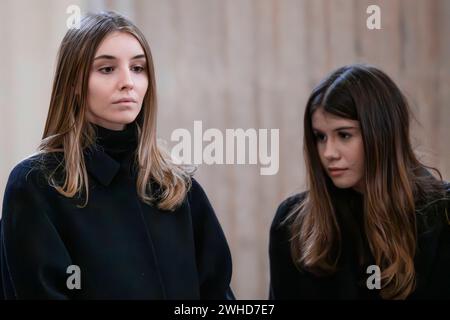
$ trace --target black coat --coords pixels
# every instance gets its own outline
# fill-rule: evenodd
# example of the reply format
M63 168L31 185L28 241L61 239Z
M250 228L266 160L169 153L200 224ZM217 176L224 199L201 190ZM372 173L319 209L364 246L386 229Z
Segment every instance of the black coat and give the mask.
M129 171L131 156L118 162L100 148L89 153L86 162L90 185L89 204L84 208L77 208L82 201L64 197L48 184L44 172L37 163L42 161L42 156L37 156L24 160L13 169L7 184L3 207L1 248L2 252L1 271L6 299L206 299L223 299L234 298L230 286L232 264L230 252L223 232L205 193L199 184L192 178L192 187L182 205L173 212L163 211L142 202L137 195L134 176ZM81 273L81 289L67 289L66 281L72 273L66 273L70 264L79 266ZM46 164L51 163L56 154L46 155Z
M358 213L362 213L362 197L358 196L356 192L350 192L337 207L338 223L340 224L343 238L341 257L338 262L338 268L335 274L322 277L317 276L303 270L300 272L293 263L290 252L289 229L289 223L282 223L294 207L305 198L306 193L295 195L282 202L277 211L271 227L270 234L269 254L270 260L270 275L271 279L269 298L274 299L380 299L379 290L375 289L369 290L366 285L366 279L374 273L366 273L368 265L375 264L373 258L370 254L366 264L362 267L358 260L359 256L356 250L355 228L359 227L361 231L361 220L356 219L354 229L346 228L342 222L345 217L358 217ZM417 217L418 230L418 247L415 259L415 265L417 276L417 289L407 298L414 299L443 298L450 299L450 223L450 200L441 200L430 206L423 212L426 214ZM362 246L366 253L370 252L366 239ZM450 195L450 185L447 185L447 195ZM359 239L364 238L362 234Z

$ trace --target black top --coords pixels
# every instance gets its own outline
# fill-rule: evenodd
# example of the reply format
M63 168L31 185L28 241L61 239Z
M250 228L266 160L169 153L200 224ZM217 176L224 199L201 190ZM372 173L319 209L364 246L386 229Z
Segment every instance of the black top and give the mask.
M127 125L125 129L121 131L116 131L108 129L98 125L94 125L95 130L96 134L96 146L114 159L118 161L122 160L129 154L135 151L137 147L137 128L134 124Z
M231 271L231 255L223 232L212 207L202 187L193 179L191 188L181 206L172 212L162 210L141 201L137 194L135 170L131 170L133 157L137 143L136 128L130 125L123 131L113 131L97 126L98 137L96 146L85 151L85 159L89 182L89 202L85 208L78 207L84 200L64 197L48 184L46 172L55 168L62 157L60 153L33 156L19 163L10 174L4 197L1 245L1 270L5 299L223 299L234 298L230 289ZM79 266L81 289L68 289L67 282L74 284L72 265Z
M290 250L290 222L282 223L294 207L305 198L306 193L298 194L289 198L282 202L277 211L271 226L269 250L271 283L269 297L273 299L381 299L378 289L369 290L366 284L367 278L375 273L367 271L367 267L375 264L366 238L363 232L363 196L353 190L347 189L339 191L332 196L342 235L342 249L336 272L332 275L318 277L304 270L300 272L293 263ZM450 298L450 224L450 201L443 199L425 208L422 212L417 214L418 234L418 245L415 263L417 278L417 289L407 298L412 299L441 298ZM450 195L450 185L446 184L447 194Z

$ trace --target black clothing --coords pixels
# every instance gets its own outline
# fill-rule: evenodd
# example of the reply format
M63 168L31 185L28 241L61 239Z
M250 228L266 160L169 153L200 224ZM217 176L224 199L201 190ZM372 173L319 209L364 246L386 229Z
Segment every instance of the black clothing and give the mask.
M298 194L287 199L279 206L271 226L269 250L271 283L269 297L273 299L381 299L378 289L368 290L366 283L367 278L374 272L367 273L367 267L375 264L366 238L363 230L363 196L355 191L347 189L339 191L331 197L335 206L338 223L341 229L342 236L341 255L336 273L322 277L316 276L304 270L300 272L293 263L290 250L290 242L289 221L282 223L295 206L305 199L306 193ZM450 184L446 185L448 199L443 199L429 206L422 212L417 214L418 236L418 245L415 263L417 282L416 290L408 297L409 299L450 298L450 226L447 213L450 214Z
M234 298L230 286L232 267L230 251L223 232L212 207L202 187L193 179L191 187L182 205L172 212L161 210L140 200L136 190L136 170L132 170L133 157L137 144L137 129L132 124L123 131L114 131L96 126L98 136L95 146L84 151L89 183L89 202L85 208L77 207L84 203L84 199L66 198L48 184L46 173L57 168L63 154L55 153L36 155L21 162L11 172L6 188L3 206L1 249L1 272L6 299L230 299ZM66 283L73 272L67 274L67 268L71 265L79 266L81 289L69 289Z
M98 125L94 125L94 127L96 132L97 140L96 146L101 150L117 161L123 160L127 155L132 153L137 147L137 127L134 125L128 125L124 130L120 131L115 131L102 127Z

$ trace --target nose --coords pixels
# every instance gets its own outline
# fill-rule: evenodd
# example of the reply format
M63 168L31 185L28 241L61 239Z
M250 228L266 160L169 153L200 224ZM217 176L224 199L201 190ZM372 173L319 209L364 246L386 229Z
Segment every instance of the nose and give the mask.
M134 85L134 83L131 72L128 68L121 72L120 78L120 82L119 84L120 90L128 90L133 89Z
M330 139L326 141L325 147L323 153L324 158L328 160L329 161L338 159L340 156L340 154L338 148L334 142Z

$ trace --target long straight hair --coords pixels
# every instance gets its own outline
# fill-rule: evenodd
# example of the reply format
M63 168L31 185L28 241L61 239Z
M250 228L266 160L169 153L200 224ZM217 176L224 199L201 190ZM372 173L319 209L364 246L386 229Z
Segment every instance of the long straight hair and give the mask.
M86 119L88 82L92 63L98 47L103 39L113 32L123 32L131 34L138 40L144 51L146 59L146 70L149 82L148 88L143 101L142 108L135 121L137 126L138 136L138 145L135 155L135 164L137 168L137 188L138 194L143 201L150 204L154 204L156 200L159 208L166 210L172 210L182 203L190 186L190 176L183 167L175 165L171 160L167 152L157 145L156 124L157 106L155 76L154 68L150 48L142 32L130 21L124 17L114 12L104 12L97 14L88 14L81 20L80 29L69 29L62 41L59 51L48 114L42 139L39 149L40 153L62 152L65 160L59 164L64 168L63 182L57 180L53 174L49 176L49 183L61 194L67 197L73 197L84 193L85 197L84 207L88 202L89 194L88 178L84 159L83 150L93 144L95 140L95 131L90 123ZM161 193L156 198L151 188L151 179L159 185Z
M304 116L304 154L307 171L308 192L305 199L294 208L290 216L292 237L291 248L293 258L299 268L310 271L318 275L335 273L340 255L342 238L332 194L333 184L322 166L317 148L317 144L312 127L312 115L318 108L340 117L359 121L364 147L365 162L364 169L364 179L363 224L368 243L375 262L381 268L381 297L387 299L403 299L415 290L415 275L414 258L416 250L417 232L416 211L418 203L427 203L434 197L443 195L443 184L426 170L426 166L419 162L412 149L409 137L410 112L407 101L397 86L385 73L374 67L366 65L350 65L338 69L321 82L313 91L308 100Z

